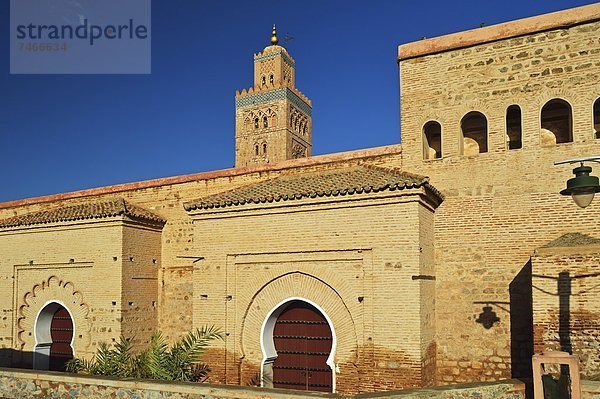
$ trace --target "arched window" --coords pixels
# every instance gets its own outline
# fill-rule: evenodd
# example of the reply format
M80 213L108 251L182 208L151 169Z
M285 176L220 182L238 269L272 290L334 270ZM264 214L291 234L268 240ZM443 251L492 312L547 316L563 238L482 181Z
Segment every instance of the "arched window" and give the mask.
M273 84L274 82L274 77L272 73L269 78L270 83Z
M254 128L257 129L259 128L259 119L257 116L254 120Z
M593 108L593 119L595 136L593 136L597 139L600 139L600 98L598 98L595 102Z
M268 118L269 117L265 116L263 118L263 126L264 128L268 128Z
M473 111L465 115L461 121L462 141L462 155L473 155L479 153L484 153L488 151L488 129L486 117L481 112Z
M563 100L559 99L554 99L547 102L543 107L541 113L541 145L549 145L572 142L573 141L572 128L572 112L570 104Z
M258 156L259 154L259 145L257 144L255 144L254 148L255 156Z
M266 85L266 80L265 76L262 76L261 81L262 85Z
M507 108L506 119L506 140L507 148L511 150L514 149L518 149L522 148L522 116L520 107L517 105L512 105Z
M265 142L263 145L263 155L266 155L267 153L267 145Z
M441 134L441 126L438 122L434 121L429 121L424 125L423 130L423 158L427 160L428 159L438 159L442 157Z

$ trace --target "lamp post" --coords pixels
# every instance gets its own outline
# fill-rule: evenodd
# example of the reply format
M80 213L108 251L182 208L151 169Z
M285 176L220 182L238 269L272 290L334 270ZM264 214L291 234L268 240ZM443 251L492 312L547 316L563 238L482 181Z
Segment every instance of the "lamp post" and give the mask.
M595 195L595 193L600 192L600 182L598 177L590 175L592 168L584 165L584 162L595 162L600 163L600 156L593 156L589 157L571 159L555 162L554 165L579 163L581 165L572 169L575 176L567 181L567 188L561 191L560 194L565 195L571 195L575 203L582 208L586 208L592 201Z

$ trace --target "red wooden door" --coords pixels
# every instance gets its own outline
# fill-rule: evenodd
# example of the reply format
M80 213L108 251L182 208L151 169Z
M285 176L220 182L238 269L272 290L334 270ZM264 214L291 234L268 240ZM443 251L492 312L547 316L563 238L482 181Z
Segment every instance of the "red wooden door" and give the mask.
M308 390L331 392L333 388L332 379L332 370L326 362L331 352L333 340L330 326L322 314L314 307L304 302L294 301L284 309L276 322L273 335L275 348L278 356L273 365L273 387L280 388Z
M73 324L69 313L64 307L60 306L56 311L53 316L50 329L52 342L50 350L50 362L49 366L50 370L64 371L64 366L67 361L73 358L71 343L73 336Z

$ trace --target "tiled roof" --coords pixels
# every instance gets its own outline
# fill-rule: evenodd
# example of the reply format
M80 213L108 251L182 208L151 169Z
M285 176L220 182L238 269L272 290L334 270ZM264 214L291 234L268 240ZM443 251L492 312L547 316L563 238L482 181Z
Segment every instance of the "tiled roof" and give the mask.
M114 199L114 200L99 202L94 202L62 207L44 211L40 211L13 217L8 219L0 220L0 228L4 228L31 225L88 219L94 219L111 217L123 215L127 216L133 219L143 220L155 224L164 224L165 220L158 216L144 209L129 203L122 199Z
M401 172L393 169L387 169L368 166L355 167L280 176L273 179L203 198L184 204L184 208L188 211L241 205L248 203L259 203L285 201L306 198L325 197L366 193L409 188L418 188L426 185L441 201L443 197L435 188L430 185L428 177Z

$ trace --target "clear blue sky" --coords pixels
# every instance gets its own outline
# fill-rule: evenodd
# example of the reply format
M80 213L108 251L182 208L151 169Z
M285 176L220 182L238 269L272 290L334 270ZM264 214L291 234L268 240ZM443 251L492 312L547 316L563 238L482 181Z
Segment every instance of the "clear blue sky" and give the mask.
M234 90L252 86L252 54L261 50L267 45L272 23L276 22L282 35L287 31L296 38L287 46L297 65L297 87L313 100L313 152L320 154L392 144L400 142L398 77L395 59L398 44L477 27L483 21L487 25L592 3L578 0L431 1L316 1L312 0L254 1L156 0L152 2L152 75L9 75L9 1L1 0L0 5L0 130L0 201L4 201L140 180L233 167L234 161Z

